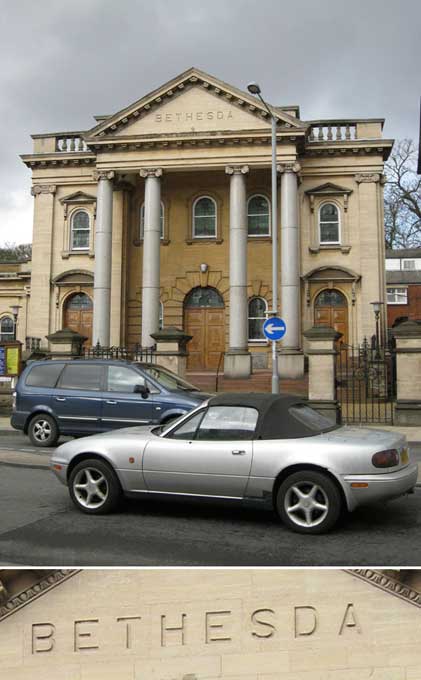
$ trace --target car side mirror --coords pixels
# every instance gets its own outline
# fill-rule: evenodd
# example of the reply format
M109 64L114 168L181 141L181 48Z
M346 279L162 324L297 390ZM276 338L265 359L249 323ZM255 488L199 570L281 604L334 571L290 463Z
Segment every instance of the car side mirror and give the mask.
M150 391L148 387L142 384L138 384L134 386L134 391L135 393L139 393L143 399L147 399L150 393Z

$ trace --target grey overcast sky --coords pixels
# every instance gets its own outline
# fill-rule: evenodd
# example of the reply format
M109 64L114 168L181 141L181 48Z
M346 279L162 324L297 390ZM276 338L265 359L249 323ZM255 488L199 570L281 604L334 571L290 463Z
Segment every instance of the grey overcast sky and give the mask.
M258 80L267 99L277 105L299 104L302 119L338 117L386 117L385 137L417 139L421 88L421 2L416 0L193 0L39 0L0 0L0 110L2 131L0 162L0 241L29 242L32 236L32 199L30 195L30 173L18 156L31 151L30 133L82 129L88 129L94 125L93 115L114 113L191 66L196 66L240 88L252 80Z

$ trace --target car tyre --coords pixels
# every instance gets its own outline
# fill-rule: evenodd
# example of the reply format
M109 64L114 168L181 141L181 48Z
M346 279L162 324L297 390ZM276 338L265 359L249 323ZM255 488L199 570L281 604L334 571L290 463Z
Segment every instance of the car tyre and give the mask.
M119 481L115 473L107 463L98 459L85 459L75 466L70 475L69 480L69 492L72 500L76 507L83 512L89 514L106 514L111 512L116 509L121 499L122 491Z
M326 474L312 470L301 470L290 475L281 483L276 496L276 509L280 518L287 527L297 533L312 534L320 534L328 532L336 525L343 510L343 504L340 491L334 481Z
M29 423L28 432L29 439L34 446L41 447L50 447L55 445L59 438L60 433L55 419L51 416L45 413L41 413L34 416Z

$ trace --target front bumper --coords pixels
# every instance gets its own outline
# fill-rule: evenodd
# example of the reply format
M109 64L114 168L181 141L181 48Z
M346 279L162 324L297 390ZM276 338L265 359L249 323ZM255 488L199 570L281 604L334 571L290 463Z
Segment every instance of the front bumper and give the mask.
M342 485L344 489L347 500L348 508L351 511L361 505L381 500L389 500L400 496L411 491L415 487L418 476L418 465L413 463L395 472L381 473L369 475L346 475L342 477ZM351 484L367 484L367 486L354 488Z
M50 461L49 467L63 485L67 485L67 473L68 465L67 461L63 462L56 458L52 458Z

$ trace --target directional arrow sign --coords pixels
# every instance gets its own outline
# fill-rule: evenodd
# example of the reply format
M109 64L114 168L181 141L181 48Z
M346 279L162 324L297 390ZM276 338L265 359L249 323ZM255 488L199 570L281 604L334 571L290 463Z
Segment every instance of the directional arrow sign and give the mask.
M266 337L270 340L275 341L279 340L283 338L286 332L286 325L284 320L278 317L269 317L264 323L263 327L263 331Z

